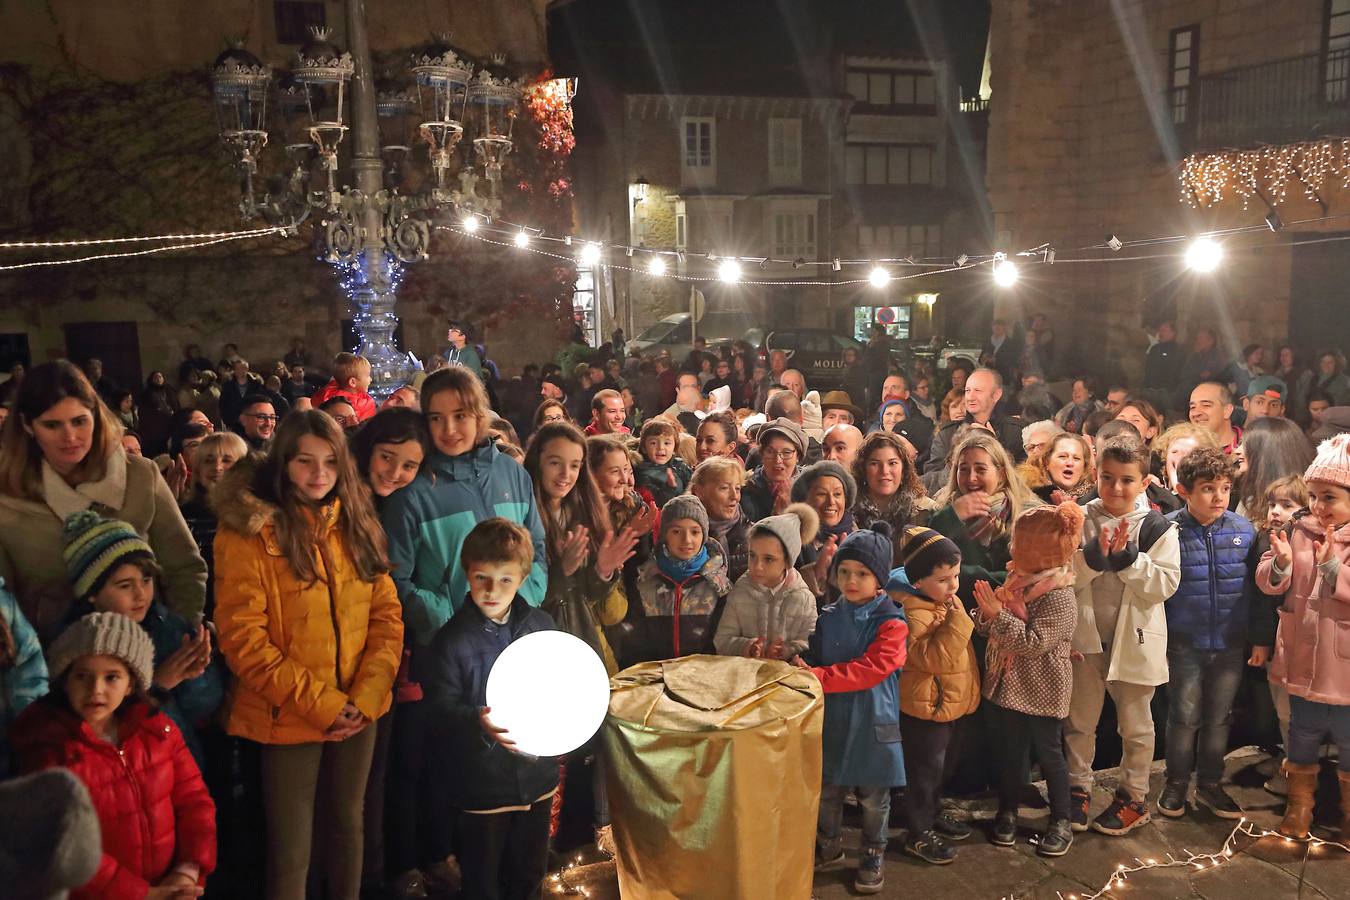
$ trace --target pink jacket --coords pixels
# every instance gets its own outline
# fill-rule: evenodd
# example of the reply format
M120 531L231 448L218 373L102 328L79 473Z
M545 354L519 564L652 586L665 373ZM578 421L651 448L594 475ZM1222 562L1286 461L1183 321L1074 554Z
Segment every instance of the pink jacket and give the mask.
M1314 562L1314 543L1323 539L1324 531L1316 519L1309 516L1298 520L1291 529L1292 574L1273 585L1273 551L1265 552L1255 574L1258 587L1267 594L1286 597L1279 611L1279 626L1269 676L1286 687L1290 694L1312 701L1335 705L1350 705L1350 524L1340 527L1333 536L1339 568L1334 579L1323 577L1328 573Z

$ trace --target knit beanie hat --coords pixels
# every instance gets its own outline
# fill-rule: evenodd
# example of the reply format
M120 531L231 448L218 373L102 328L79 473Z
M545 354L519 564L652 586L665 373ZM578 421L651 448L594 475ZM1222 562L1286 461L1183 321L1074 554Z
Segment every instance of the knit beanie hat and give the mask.
M105 518L88 509L73 514L67 518L63 526L64 558L68 573L74 585L76 599L83 599L91 594L100 578L113 570L121 559L131 554L154 556L152 549L130 524L119 519Z
M152 640L141 626L126 616L111 612L96 612L80 618L59 635L48 650L47 659L50 677L54 681L58 680L79 657L102 655L115 657L124 663L142 691L148 690L153 680L154 648Z
M1085 515L1082 507L1070 500L1055 506L1034 507L1018 516L1013 525L1011 554L1013 564L1017 571L1024 574L1032 574L1066 565L1080 546Z
M821 477L833 477L840 481L844 488L846 507L851 510L856 502L857 488L855 480L845 467L833 460L822 460L803 469L793 483L791 490L791 499L796 502L805 502L815 481Z
M789 566L794 566L800 554L802 545L814 539L819 529L819 515L813 508L804 503L791 503L782 514L764 518L753 524L750 536L753 537L762 531L776 536L786 549L786 558Z
M708 516L704 505L697 497L691 494L682 494L672 498L662 506L660 519L663 543L665 529L677 519L690 519L699 523L706 538L710 529Z
M910 584L929 576L941 560L961 557L960 551L956 544L935 530L918 526L913 526L905 529L900 544L900 563L904 568Z
M1315 459L1305 472L1304 479L1309 482L1316 480L1327 482L1343 487L1350 488L1350 434L1340 434L1324 441L1319 445Z
M868 529L861 529L850 534L840 543L831 566L831 576L842 561L850 560L859 562L868 568L878 581L879 586L883 586L887 583L892 566L893 550L890 524L879 520Z
M101 837L99 821L87 789L67 768L51 768L24 777L0 782L0 883L6 886L5 896L14 900L46 900L67 895L67 891L85 885L96 874L101 858Z

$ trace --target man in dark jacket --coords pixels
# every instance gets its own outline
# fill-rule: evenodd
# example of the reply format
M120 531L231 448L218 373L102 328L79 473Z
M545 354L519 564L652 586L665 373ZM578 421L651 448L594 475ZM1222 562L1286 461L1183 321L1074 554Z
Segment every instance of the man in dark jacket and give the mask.
M964 425L975 425L991 431L1015 462L1024 461L1025 455L1021 438L1021 426L1011 419L995 417L994 411L1003 394L1001 377L997 371L987 368L978 368L966 380L965 395L967 413L963 420L946 424L933 438L924 472L929 473L945 470L958 430Z
M883 383L891 367L891 340L883 325L875 322L871 328L867 345L862 351L859 364L862 368L868 389L866 398L858 397L854 401L861 401L865 410L874 410L881 401Z

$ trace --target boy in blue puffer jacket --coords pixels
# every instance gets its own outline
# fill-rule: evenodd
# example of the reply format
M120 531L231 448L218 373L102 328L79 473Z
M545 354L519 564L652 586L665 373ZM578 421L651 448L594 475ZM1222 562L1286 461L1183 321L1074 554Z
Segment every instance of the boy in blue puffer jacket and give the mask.
M1158 802L1159 813L1173 818L1185 815L1192 771L1197 773L1196 800L1222 818L1240 819L1244 812L1220 784L1229 734L1232 706L1242 679L1252 616L1262 608L1251 601L1257 590L1251 576L1258 544L1254 525L1228 508L1233 480L1232 464L1222 450L1197 448L1178 464L1178 492L1187 506L1166 517L1178 526L1182 571L1178 589L1165 606L1168 632L1169 706L1166 741L1166 783ZM1271 648L1254 647L1250 658L1253 665L1263 664Z
M815 673L826 695L823 746L822 786L817 837L816 869L834 868L842 864L841 823L844 793L853 786L863 811L862 856L853 888L860 893L878 893L884 886L882 863L886 846L891 787L906 784L899 723L898 675L906 658L908 630L903 611L883 590L889 577L893 551L888 523L880 522L849 535L837 548L830 573L842 598L821 613L807 650L792 662Z

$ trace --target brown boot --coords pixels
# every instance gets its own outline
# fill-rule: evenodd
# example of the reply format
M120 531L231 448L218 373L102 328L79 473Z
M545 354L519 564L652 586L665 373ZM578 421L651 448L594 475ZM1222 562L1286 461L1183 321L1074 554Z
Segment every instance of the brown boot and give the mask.
M1350 841L1350 772L1338 771L1340 795L1341 822L1340 827L1340 837L1342 842Z
M1289 837L1302 839L1308 836L1313 816L1314 796L1318 778L1319 764L1294 764L1286 760L1284 768L1288 785L1288 796L1285 814L1278 828L1280 834Z

